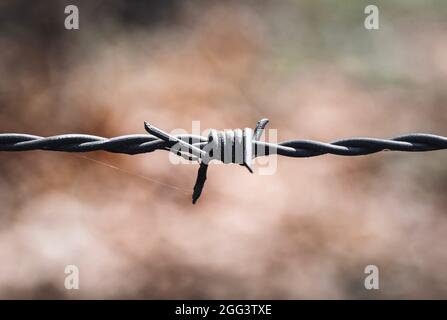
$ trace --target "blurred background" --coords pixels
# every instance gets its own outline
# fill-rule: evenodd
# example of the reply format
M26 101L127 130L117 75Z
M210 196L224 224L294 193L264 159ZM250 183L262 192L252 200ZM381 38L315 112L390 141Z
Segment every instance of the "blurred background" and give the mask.
M194 207L190 200L198 165L171 165L166 151L133 156L97 152L82 154L37 151L0 154L0 298L232 298L236 299L379 298L447 298L447 152L441 151L426 153L382 153L361 157L322 156L308 159L279 158L275 175L251 175L240 166L211 166L203 196ZM56 1L2 0L0 6L0 131L25 133L46 136L68 133L84 133L108 137L144 132L143 121L148 121L168 132L179 127L191 132L191 121L200 119L202 128L251 128L262 116L271 119L270 128L278 129L278 140L309 139L328 141L355 136L386 138L415 131L447 135L447 41L447 1L252 1L126 1L122 0ZM64 7L70 3L79 6L81 30L71 31L64 29ZM364 7L375 3L380 9L380 30L369 31L364 28ZM380 290L364 289L364 266L377 265L380 271ZM64 289L65 265L78 265L80 273L80 290Z

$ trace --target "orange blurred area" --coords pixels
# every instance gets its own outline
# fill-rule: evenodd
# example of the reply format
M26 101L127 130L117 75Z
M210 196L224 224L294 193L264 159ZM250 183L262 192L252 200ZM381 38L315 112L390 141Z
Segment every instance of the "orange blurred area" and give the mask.
M385 152L363 157L326 156L304 159L280 157L274 175L253 175L236 165L211 165L202 197L194 207L190 201L198 165L173 165L165 151L133 156L97 152L81 154L34 151L0 153L0 298L211 298L231 299L447 298L447 195L447 153L443 151L424 153ZM356 136L387 138L411 132L425 132L447 136L447 43L445 39L447 3L440 1L392 1L380 4L380 30L368 31L363 26L365 2L285 1L36 1L10 0L0 3L0 131L48 136L66 133L82 133L108 137L135 133L144 134L143 120L167 131L181 128L191 132L192 121L200 121L201 129L250 128L262 117L270 118L269 128L278 129L278 140L309 139L327 141ZM80 12L80 29L72 32L64 29L64 6L76 3ZM365 266L376 265L380 268L380 290L365 290ZM80 290L64 289L65 265L79 266Z

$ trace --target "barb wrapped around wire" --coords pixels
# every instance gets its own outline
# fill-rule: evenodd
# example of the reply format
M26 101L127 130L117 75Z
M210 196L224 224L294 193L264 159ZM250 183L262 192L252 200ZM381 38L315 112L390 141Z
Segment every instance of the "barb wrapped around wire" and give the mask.
M196 160L200 162L200 166L192 198L194 204L199 198L206 180L208 165L211 160L217 160L227 163L233 163L243 165L251 172L253 158L275 154L290 157L312 157L327 154L350 156L366 155L385 150L413 152L428 151L447 149L447 137L430 134L416 133L399 136L391 139L359 138L353 138L334 141L330 143L308 140L296 140L286 141L276 144L259 141L268 119L261 119L253 130L249 128L222 131L212 130L207 137L195 135L171 135L145 122L145 129L152 135L128 135L111 138L80 134L67 134L48 137L43 137L26 134L8 133L0 134L0 151L18 151L41 150L68 152L88 152L101 150L116 153L132 154L148 153L157 150L167 150L190 160Z

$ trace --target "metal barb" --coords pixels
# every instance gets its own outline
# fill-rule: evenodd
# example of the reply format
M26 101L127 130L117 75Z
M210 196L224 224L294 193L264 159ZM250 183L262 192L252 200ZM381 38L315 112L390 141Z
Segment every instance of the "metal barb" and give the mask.
M270 121L266 118L264 118L258 121L254 130L254 140L258 141L259 140L260 140L262 133L264 129L269 122Z
M202 192L205 182L207 178L207 173L208 165L202 162L201 161L195 185L194 186L192 197L192 203L195 204L200 196Z
M178 144L181 146L188 148L188 151L193 155L197 157L200 157L206 155L206 152L205 152L199 148L184 141L163 131L162 130L155 127L144 121L144 125L147 132L169 143Z
M262 119L258 121L253 135L252 129L246 128L243 131L242 141L243 151L243 162L241 165L245 166L249 171L251 173L253 173L252 163L254 158L253 153L253 141L257 141L261 136L264 129L268 122L268 119ZM200 196L204 187L205 182L207 177L208 164L206 164L202 161L199 168L197 177L192 197L192 203L195 204ZM212 141L216 141L216 132L212 132L211 135ZM220 153L224 148L219 144L218 153ZM237 155L233 155L233 158L237 157ZM222 160L225 158L223 154ZM222 140L222 143L225 143L224 140ZM210 143L210 138L208 143ZM222 137L219 137L220 140Z

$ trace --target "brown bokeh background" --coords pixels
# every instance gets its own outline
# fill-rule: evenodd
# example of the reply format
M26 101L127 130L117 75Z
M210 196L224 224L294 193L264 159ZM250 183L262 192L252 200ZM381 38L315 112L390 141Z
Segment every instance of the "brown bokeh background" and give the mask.
M37 151L0 154L0 298L369 298L447 298L447 152L441 151L426 153L402 153L386 152L363 157L324 156L307 159L279 158L275 175L251 175L243 168L231 165L212 166L203 196L194 207L189 201L198 165L172 165L168 160L168 153L162 151L138 156L117 155L101 152L78 154ZM390 137L415 131L447 135L447 41L447 5L446 1L380 1L380 30L370 32L363 27L365 6L376 1L130 1L5 1L0 2L0 131L29 133L44 136L66 133L84 133L108 137L143 132L144 119L168 131L179 127L190 131L192 120L200 120L202 128L230 128L251 127L263 116L271 119L270 127L278 129L278 140L311 139L326 141L355 136ZM380 267L380 290L370 292L363 287L365 266L371 263ZM80 31L64 30L64 6L75 3L80 9ZM64 289L64 268L71 263L80 269L80 290Z

